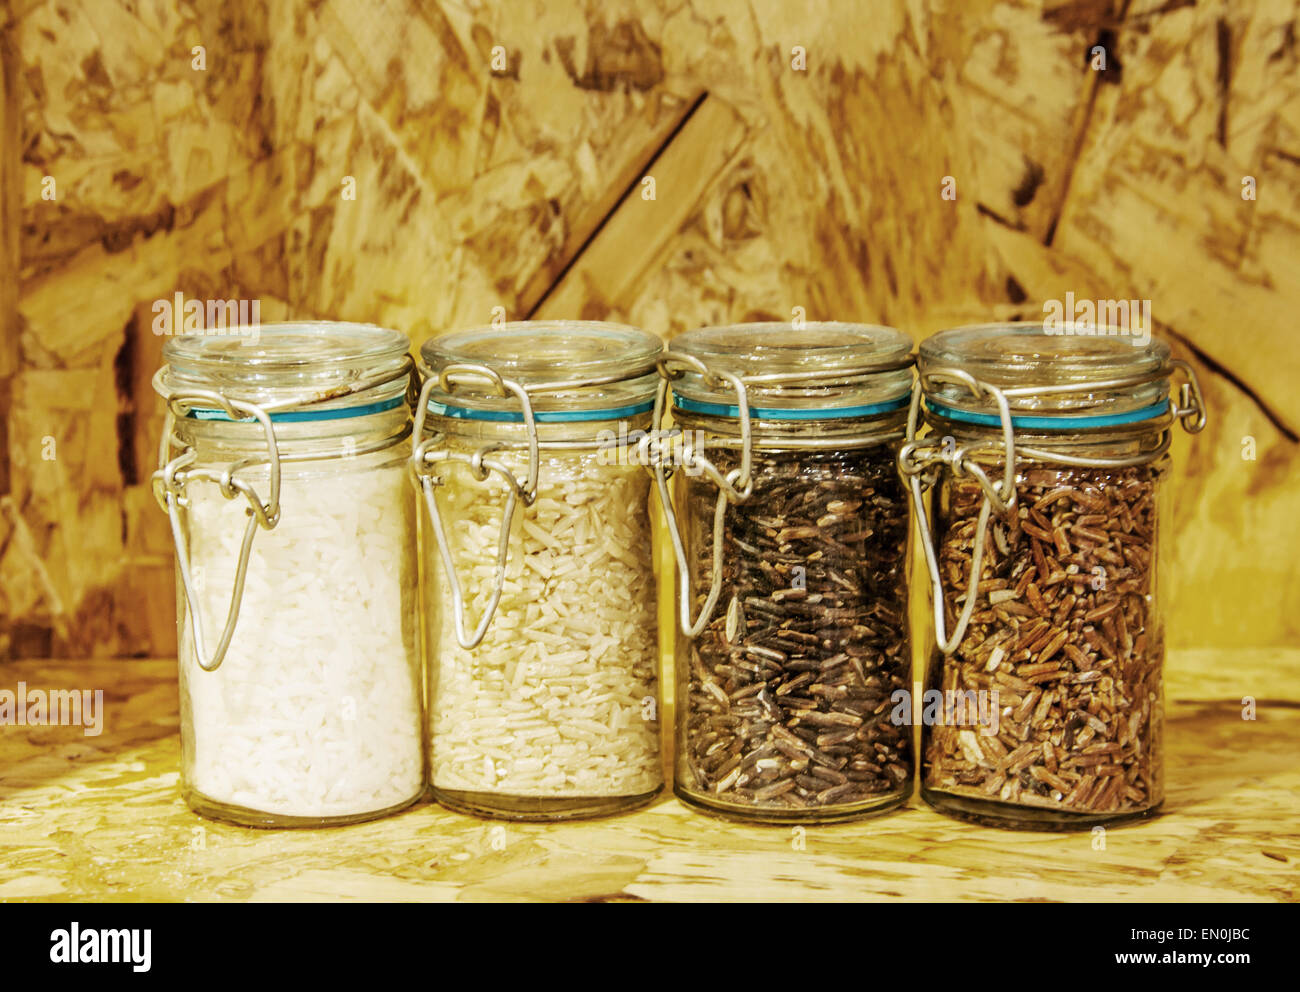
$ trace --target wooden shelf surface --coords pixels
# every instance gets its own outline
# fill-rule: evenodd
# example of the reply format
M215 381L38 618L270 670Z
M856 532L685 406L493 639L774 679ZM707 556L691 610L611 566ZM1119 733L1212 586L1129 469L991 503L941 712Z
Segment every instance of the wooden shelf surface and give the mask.
M178 792L179 746L175 665L171 660L27 661L0 666L0 688L103 688L106 714L102 735L86 736L78 727L0 727L0 901L601 900L1009 900L1294 901L1300 887L1300 650L1180 651L1167 664L1167 800L1161 817L1105 831L1105 835L1011 832L965 824L934 813L915 797L902 810L856 823L793 828L739 825L694 813L668 794L641 811L603 820L547 825L490 822L452 813L427 802L387 820L343 828L288 831L252 830L203 820L188 810ZM1256 719L1242 719L1245 696L1255 698Z

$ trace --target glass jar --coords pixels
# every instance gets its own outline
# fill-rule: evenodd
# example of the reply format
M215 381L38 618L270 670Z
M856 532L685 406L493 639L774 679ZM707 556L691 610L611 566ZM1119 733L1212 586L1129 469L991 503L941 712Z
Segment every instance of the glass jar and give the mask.
M415 618L417 575L413 505L406 476L406 439L411 431L409 396L413 372L406 336L378 327L320 322L253 326L169 339L154 387L168 400L155 491L170 519L176 550L183 795L192 809L206 816L253 826L318 826L357 822L398 810L417 800L424 789L421 676Z
M674 420L678 428L676 513L667 492L665 458L655 467L679 565L680 632L675 658L676 794L687 804L740 819L771 822L836 821L897 806L910 794L913 768L909 708L897 705L910 683L907 496L895 464L911 385L911 341L895 329L816 322L798 330L784 324L755 324L694 330L675 338L663 364L672 386Z
M918 389L900 466L911 482L934 592L935 640L925 680L922 795L930 805L957 818L1020 829L1070 830L1152 815L1163 802L1163 621L1157 577L1172 423L1199 432L1206 420L1193 372L1159 340L1066 324L1057 334L1038 323L977 326L938 333L920 347ZM921 395L929 435L915 441ZM1171 403L1172 381L1179 369L1189 376ZM934 527L927 522L926 489L933 485Z
M433 793L441 804L466 813L521 820L558 820L618 812L649 802L662 788L659 730L657 613L648 505L649 476L633 456L635 439L649 426L662 343L653 335L611 323L558 321L510 323L433 338L420 351L427 378L420 400L412 465L427 504L425 616L429 653L430 768Z

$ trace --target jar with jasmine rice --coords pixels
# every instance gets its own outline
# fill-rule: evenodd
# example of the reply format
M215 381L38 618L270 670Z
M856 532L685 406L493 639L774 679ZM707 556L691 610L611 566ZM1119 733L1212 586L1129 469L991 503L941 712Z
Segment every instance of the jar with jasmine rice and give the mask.
M413 368L405 335L373 326L322 322L255 326L168 339L155 386L168 403L154 490L168 514L176 549L183 794L190 807L207 816L254 826L315 826L357 822L401 809L418 799L424 786L414 513L406 469Z
M935 334L920 347L918 388L900 465L910 480L933 590L935 627L925 686L935 703L923 729L922 795L935 808L954 817L1018 829L1069 830L1145 817L1157 812L1164 798L1162 536L1167 524L1169 449L1175 422L1194 433L1205 425L1205 412L1191 366L1172 359L1167 343L1115 329L1067 326L1054 333L1039 323L966 327ZM929 432L917 437L922 415Z
M424 500L425 614L429 662L430 771L434 796L445 806L470 813L513 819L556 820L618 812L648 802L662 787L659 730L657 610L648 506L649 476L635 458L635 440L650 426L660 339L632 328L597 322L517 322L430 339L420 351L427 379L419 401L412 466Z

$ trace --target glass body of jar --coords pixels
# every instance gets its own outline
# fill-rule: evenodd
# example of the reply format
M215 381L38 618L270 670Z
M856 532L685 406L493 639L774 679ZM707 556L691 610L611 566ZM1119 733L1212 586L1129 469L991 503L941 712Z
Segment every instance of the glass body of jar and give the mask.
M183 795L192 810L216 819L260 827L330 826L381 817L416 802L424 790L422 690L416 603L418 592L415 519L406 461L410 425L404 336L341 325L366 340L390 334L392 380L363 394L272 416L279 461L279 515L273 528L255 531L240 591L239 558L251 512L244 498L227 499L218 486L195 473L227 471L265 503L273 489L263 426L211 415L175 418L174 441L193 455L181 472L189 474L175 512L178 550L178 625ZM227 647L213 671L210 665L234 596L238 615ZM199 617L197 628L187 601L182 555ZM303 372L290 373L289 389L301 388ZM267 327L262 338L276 347L276 328ZM312 325L313 332L330 335L332 325Z
M722 581L717 606L697 637L679 631L675 667L676 745L675 792L686 803L734 818L770 822L834 822L900 806L912 790L911 707L898 705L910 692L911 661L908 608L909 519L907 497L895 467L896 441L829 449L783 448L768 432L791 434L790 425L756 422L751 496L726 508L722 536ZM691 579L693 614L703 608L713 581L713 526L717 490L708 479L682 470L676 480ZM838 431L861 431L860 424L800 424L794 433L827 439ZM724 474L736 468L740 454L733 448L710 448L709 457ZM675 418L688 436L720 426L678 412Z
M782 823L837 821L886 810L903 803L912 789L909 603L909 503L896 463L912 380L910 338L890 328L821 321L797 328L784 324L746 324L689 331L675 339L663 365L680 443L675 495L679 531L678 637L675 653L675 793L695 808L741 820Z
M1158 575L1170 460L1163 452L1137 464L1118 467L1068 465L1048 459L1017 458L1016 504L1008 514L991 514L981 563L978 600L959 645L946 656L931 642L923 702L927 713L922 732L922 797L939 811L984 824L1024 829L1078 829L1150 816L1164 799L1163 704L1164 629ZM932 537L938 556L949 631L964 604L983 492L974 479L943 473L935 489ZM1113 435L1067 438L1017 433L1017 443L1085 458L1126 459L1158 448L1158 431L1125 441ZM963 443L996 441L999 431L932 421L932 428ZM990 478L1000 478L1004 462L981 459Z
M1080 829L1153 815L1164 800L1163 671L1165 640L1160 578L1173 427L1201 431L1207 419L1195 373L1172 355L1168 345L1133 327L1012 323L950 329L923 341L918 358L918 389L899 466L911 481L918 517L934 519L923 538L937 603L923 709L922 798L941 812L989 825L1042 830ZM915 438L922 395L929 436Z
M648 506L649 476L625 442L648 427L657 338L597 322L554 322L463 332L425 345L428 366L479 360L502 363L518 353L521 364L503 370L527 389L574 375L573 367L587 362L581 376L627 376L621 381L534 397L539 458L534 499L518 501L510 520L504 571L498 569L502 527L512 483L496 468L478 476L469 462L481 451L521 481L528 476L528 429L523 423L479 417L506 415L513 404L464 393L434 394L437 413L426 420L423 433L437 453L424 500L435 499L442 535L429 512L421 515L425 561L425 623L429 662L429 765L433 795L441 804L458 811L503 819L553 821L611 814L647 804L663 787L659 713L657 604ZM480 643L466 647L463 634L490 615ZM465 615L457 618L447 564L455 574Z

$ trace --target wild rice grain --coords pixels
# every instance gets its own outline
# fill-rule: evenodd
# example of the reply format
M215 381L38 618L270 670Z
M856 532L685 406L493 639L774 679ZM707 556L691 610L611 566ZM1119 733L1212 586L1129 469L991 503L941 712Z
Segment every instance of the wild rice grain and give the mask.
M692 644L679 669L679 787L728 805L771 810L825 809L869 802L900 790L911 766L909 727L892 724L888 702L893 691L907 688L910 668L906 591L907 501L890 452L883 448L836 452L785 452L760 455L754 462L754 494L743 504L728 506L725 522L721 607ZM706 480L692 480L688 490L688 540L693 560L694 611L702 607L712 577L711 529L716 492ZM734 451L711 453L724 473L735 467ZM758 763L761 758L763 779L747 779L745 769ZM851 761L857 763L853 777L841 773ZM716 761L719 751L732 756L725 764Z

